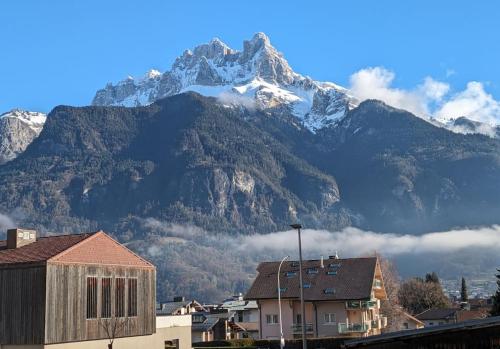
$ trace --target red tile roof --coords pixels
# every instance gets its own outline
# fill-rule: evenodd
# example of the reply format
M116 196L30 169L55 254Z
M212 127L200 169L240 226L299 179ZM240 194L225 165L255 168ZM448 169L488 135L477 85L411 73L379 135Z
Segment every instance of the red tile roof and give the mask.
M324 269L320 265L320 260L311 260L303 261L303 271L304 285L308 284L309 288L304 288L304 299L309 301L322 300L357 300L370 299L377 263L377 257L367 258L329 259L324 260ZM279 262L264 262L257 267L258 275L245 297L250 300L267 299L277 299L278 295L277 286L277 273ZM299 273L298 262L290 261L282 264L280 282L282 290L281 296L283 299L290 298L299 298ZM328 275L329 271L336 271L336 275ZM324 291L329 288L330 293ZM318 271L316 273L310 271Z
M152 264L134 253L118 242L114 240L102 231L98 232L79 234L43 237L37 238L36 242L14 249L7 249L6 245L6 241L0 241L0 267L21 264L41 264L46 263L79 264L90 264L124 266L128 266L152 269L155 267Z
M124 266L128 266L146 268L155 268L152 264L134 253L124 246L103 232L97 232L83 243L70 248L51 258L49 262L53 263L76 264L91 264Z
M96 233L84 233L86 234L63 235L44 237L39 237L36 242L14 249L7 249L5 240L0 242L0 266L5 265L32 263L36 264L45 262L49 259L57 255L91 236Z

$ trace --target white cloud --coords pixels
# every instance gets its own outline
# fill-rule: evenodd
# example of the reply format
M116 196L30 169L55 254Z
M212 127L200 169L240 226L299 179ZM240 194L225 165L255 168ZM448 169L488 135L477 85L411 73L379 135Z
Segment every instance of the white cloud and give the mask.
M428 107L429 101L441 99L450 87L444 84L427 77L424 83L413 90L403 90L391 86L395 78L395 73L382 67L373 67L360 70L350 76L350 88L353 94L361 100L372 99L376 99L381 100L392 106L410 111L416 115L421 117L429 115L429 111Z
M255 99L252 98L244 95L238 94L237 92L225 91L220 93L217 97L220 102L224 104L235 105L240 105L246 108L251 110L256 109L257 105Z
M445 95L449 92L450 88L449 84L435 80L430 77L426 77L423 84L419 86L418 90L421 94L427 98L427 101L441 101Z
M450 95L450 87L448 83L436 80L427 76L421 84L412 89L401 89L393 86L395 73L382 67L370 67L359 71L350 76L351 92L361 100L370 99L379 99L392 106L410 111L416 115L425 118L432 116L442 122L446 122L457 117L465 116L472 120L495 125L500 124L500 101L495 100L493 96L486 92L482 83L474 81L468 83L464 90Z
M9 216L5 214L0 213L0 233L2 233L4 232L8 229L15 228L16 226L14 219Z
M404 254L457 252L467 248L478 248L486 250L500 250L500 225L494 226L475 229L464 229L430 233L418 236L377 233L350 227L338 232L331 232L324 230L304 230L302 234L302 244L305 251L329 254L338 250L342 255L349 256L366 254L376 251L388 256ZM258 234L241 238L240 245L241 250L262 251L294 251L297 247L289 242L297 240L296 231L284 231L268 234Z
M366 231L352 227L347 227L340 231L306 229L302 231L302 245L305 253L318 255L322 254L327 255L337 251L341 252L343 256L357 256L371 253L375 251L389 256L393 255L427 253L453 253L468 248L477 248L487 250L500 250L500 224L487 227L458 229L444 232L433 232L421 235L381 233ZM157 246L153 246L153 253L164 244L193 241L198 244L225 249L239 249L243 254L260 255L272 255L278 253L294 252L297 248L297 232L293 230L263 234L243 235L216 234L210 233L196 226L172 224L151 218L142 219L142 226L157 237Z
M476 121L485 122L491 124L497 124L500 120L500 102L495 100L492 95L486 92L482 83L474 81L468 83L466 89L454 95L449 99L437 110L435 114L438 118L443 119L456 118L462 116L466 116Z

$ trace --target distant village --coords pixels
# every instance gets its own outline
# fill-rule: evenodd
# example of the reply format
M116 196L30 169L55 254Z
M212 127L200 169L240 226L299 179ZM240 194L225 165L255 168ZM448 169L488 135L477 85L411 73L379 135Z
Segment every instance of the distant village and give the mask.
M461 292L450 299L438 298L445 293L436 274L401 285L400 292L408 291L407 304L391 304L394 294L393 280L384 270L384 261L378 256L354 258L341 258L336 254L312 260L290 260L287 256L280 261L262 261L257 269L257 277L245 294L238 294L214 304L206 304L202 299L186 299L181 295L169 300L156 300L156 268L147 260L131 251L102 231L84 234L40 237L35 230L9 229L6 241L0 241L0 349L33 348L158 348L181 349L215 347L289 348L397 348L400 343L405 343L405 348L426 348L422 344L431 342L446 348L475 348L490 347L487 343L500 343L500 317L493 316L499 305L500 291L493 297L469 297L465 278L462 282ZM412 301L423 296L437 302L432 306Z

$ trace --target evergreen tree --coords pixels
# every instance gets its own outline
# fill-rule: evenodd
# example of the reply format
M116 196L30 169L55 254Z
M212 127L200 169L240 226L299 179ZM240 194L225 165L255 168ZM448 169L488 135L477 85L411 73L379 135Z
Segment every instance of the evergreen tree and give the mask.
M500 268L496 270L499 272L497 275L496 273L497 283L497 290L494 296L493 297L493 304L490 313L491 316L500 316Z
M436 272L431 272L433 273L427 273L425 277L425 282L440 283L439 278Z
M461 284L461 301L464 302L468 302L468 295L466 281L464 277L462 277Z

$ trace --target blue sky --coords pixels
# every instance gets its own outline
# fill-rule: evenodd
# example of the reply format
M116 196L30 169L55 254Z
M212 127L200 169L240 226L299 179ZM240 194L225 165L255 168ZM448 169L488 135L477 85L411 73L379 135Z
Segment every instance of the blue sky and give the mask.
M391 88L414 90L427 76L450 85L450 93L462 92L470 81L478 81L496 100L500 99L500 53L498 21L500 17L500 2L496 1L317 1L140 1L70 1L39 1L13 0L0 2L0 113L16 107L47 112L58 104L79 105L89 104L95 92L109 81L115 82L129 75L141 75L151 68L167 70L175 58L186 49L218 37L234 49L241 49L243 39L249 39L255 32L263 31L270 37L272 44L282 52L296 71L319 80L328 80L349 87L351 74L368 67L383 67L395 74Z

